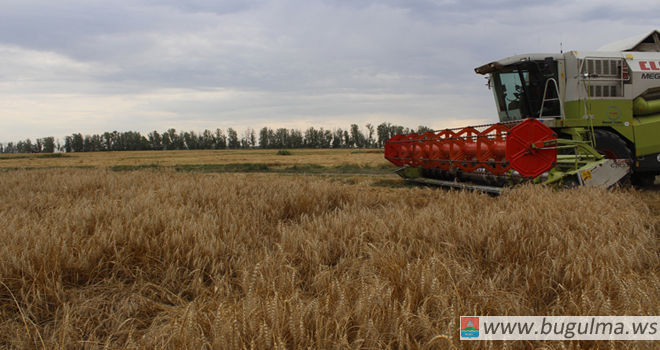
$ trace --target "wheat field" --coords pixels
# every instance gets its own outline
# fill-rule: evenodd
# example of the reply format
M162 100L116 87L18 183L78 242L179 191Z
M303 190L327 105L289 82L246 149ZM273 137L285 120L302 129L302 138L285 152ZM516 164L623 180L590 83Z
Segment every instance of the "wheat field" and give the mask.
M0 347L22 349L126 348L131 349L338 349L349 348L378 349L543 348L547 349L622 348L653 348L654 344L638 342L460 342L458 326L459 315L660 315L660 265L657 218L660 193L655 191L578 189L566 192L526 185L497 198L478 193L411 187L379 186L376 177L332 177L267 174L183 173L165 169L116 172L105 169L65 169L8 170L0 172L0 241Z
M92 167L101 168L115 166L157 165L165 167L179 165L212 164L237 164L246 163L271 165L275 167L283 167L304 164L314 164L324 166L331 166L343 164L351 164L363 166L379 166L391 164L384 159L382 149L296 149L289 150L292 156L283 156L277 155L277 150L271 149L241 149L237 150L189 150L153 151L97 152L42 154L4 154L0 156L0 168Z

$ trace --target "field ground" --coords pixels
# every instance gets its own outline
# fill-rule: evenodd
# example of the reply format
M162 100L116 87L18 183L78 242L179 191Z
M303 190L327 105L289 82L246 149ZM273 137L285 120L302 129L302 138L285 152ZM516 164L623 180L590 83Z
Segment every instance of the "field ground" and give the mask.
M604 190L583 188L565 192L526 185L495 198L480 193L402 186L377 152L349 150L293 150L291 156L277 156L276 150L256 151L142 152L89 153L46 157L36 155L0 157L0 241L0 348L174 348L198 349L283 348L418 348L440 349L481 348L654 348L654 343L561 342L463 343L458 340L459 315L660 315L660 192L657 188Z

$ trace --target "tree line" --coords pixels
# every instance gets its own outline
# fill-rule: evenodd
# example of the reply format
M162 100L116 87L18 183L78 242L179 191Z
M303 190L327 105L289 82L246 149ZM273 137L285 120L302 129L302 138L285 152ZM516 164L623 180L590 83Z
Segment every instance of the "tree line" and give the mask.
M294 148L381 148L386 140L395 135L413 132L424 132L432 130L425 126L419 126L416 130L384 122L376 126L367 123L364 131L355 123L346 129L338 128L333 130L311 127L303 131L296 129L262 127L258 132L252 128L248 128L241 134L232 128L227 128L225 132L219 128L213 131L207 129L202 132L180 131L171 128L161 133L153 131L145 135L135 131L120 132L116 131L90 135L75 133L65 137L63 143L51 136L37 139L33 142L29 139L14 143L0 144L0 153L33 153L74 152L120 151L141 150L185 150L271 148L275 149Z

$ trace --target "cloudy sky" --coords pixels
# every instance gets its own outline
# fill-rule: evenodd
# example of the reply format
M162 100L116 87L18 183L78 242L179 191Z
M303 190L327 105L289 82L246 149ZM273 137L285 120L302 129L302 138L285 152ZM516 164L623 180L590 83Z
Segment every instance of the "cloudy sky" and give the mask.
M525 52L559 52L561 42L564 49L593 50L609 42L648 32L659 27L660 3L632 0L623 1L425 0L273 0L166 0L103 1L89 0L0 0L0 142L48 136L60 137L74 132L99 133L106 131L197 130L234 127L240 131L248 127L342 127L387 121L408 126L426 125L436 128L495 121L494 103L482 77L475 74L472 68L496 59Z

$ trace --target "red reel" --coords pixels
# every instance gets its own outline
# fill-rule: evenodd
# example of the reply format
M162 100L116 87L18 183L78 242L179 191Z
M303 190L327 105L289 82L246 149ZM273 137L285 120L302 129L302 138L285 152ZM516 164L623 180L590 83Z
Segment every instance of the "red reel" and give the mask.
M506 142L506 158L509 162L511 168L519 172L522 176L534 178L551 169L556 164L557 156L557 149L554 147L543 147L545 141L549 141L556 140L557 136L554 131L536 119L527 119L510 129Z

